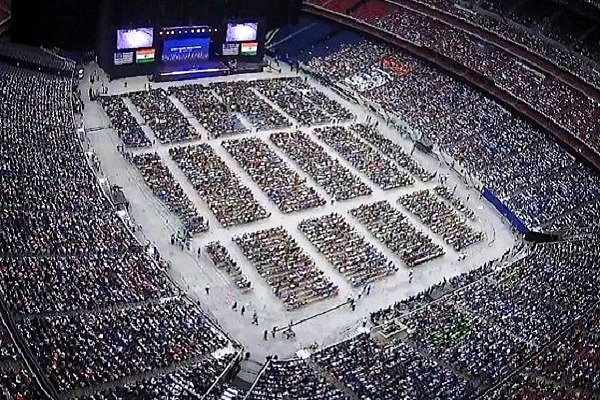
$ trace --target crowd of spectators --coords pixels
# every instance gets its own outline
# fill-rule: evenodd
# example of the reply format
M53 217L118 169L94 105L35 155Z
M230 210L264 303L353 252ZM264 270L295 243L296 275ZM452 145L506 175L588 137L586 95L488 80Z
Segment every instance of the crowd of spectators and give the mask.
M576 89L557 79L548 76L523 62L520 58L465 31L407 8L399 7L394 13L373 23L376 27L399 36L403 39L419 46L427 47L489 78L500 87L524 101L576 136L589 143L596 150L600 151L600 144L596 130L597 126L593 123L600 115L600 103L587 97ZM311 60L311 63L331 67L334 77L337 70L344 71L339 62L335 65ZM577 74L583 70L574 68L570 62L562 66L569 72ZM596 85L600 88L600 73L592 73L585 76L592 78ZM558 91L550 90L549 86L559 87ZM354 60L350 59L345 64L352 64ZM543 103L551 103L550 107L545 107ZM559 51L550 45L551 51ZM449 9L460 10L456 6ZM481 14L472 13L477 16Z
M187 119L171 101L166 91L162 89L154 89L127 93L127 96L136 107L142 117L153 131L157 139L162 143L181 142L200 138L200 133L191 125Z
M338 81L344 80L351 77L376 64L387 55L393 52L391 48L370 42L365 40L355 44L343 44L339 50L323 57L314 57L307 61L302 67L305 70L316 75L321 79L327 82ZM335 75L331 76L331 71L335 71ZM347 61L352 59L352 63Z
M299 77L290 77L285 78L251 81L254 88L267 98L272 101L284 111L298 122L302 126L320 125L332 122L339 122L352 120L355 116L342 105L306 83Z
M550 400L556 399L567 400L578 400L584 398L589 394L573 388L564 386L559 382L554 382L549 380L544 377L536 376L527 371L516 374L498 387L486 393L482 398L484 400L512 400L527 399Z
M83 256L0 257L0 284L6 301L14 312L26 315L35 315L82 310L91 310L116 304L131 303L171 296L177 293L164 272L154 266L143 248L130 247L116 254L90 254Z
M245 117L253 126L256 130L266 130L286 128L292 125L287 117L273 108L253 90L251 82L245 81L211 82L210 87L221 101L228 107L230 111L239 113Z
M441 74L406 55L402 55L397 61L396 71L389 83L363 93L363 97L378 104L388 113L405 122L411 132L425 136L454 161L454 168L474 178L506 204L511 204L513 211L534 228L545 225L562 213L575 209L593 198L596 192L597 181L587 169L576 165L573 159L555 142L523 120L511 115L499 105L463 84ZM572 104L582 104L581 96L560 82L547 77L539 78L537 72L517 61L511 61L503 70L507 79L515 76L515 67L531 72L531 78L525 80L529 86L538 79L545 88L531 100L547 113L554 112L565 123L585 124L596 120L595 113L575 114ZM404 153L395 151L399 148L371 130L358 134L395 159L404 160ZM477 66L503 58L487 55L482 63L482 50L478 50ZM431 40L459 40L461 36L431 34ZM415 17L410 11L404 10L409 25L426 17L422 16ZM582 134L593 136L596 125L590 130L575 128ZM333 66L329 74L336 78L339 67ZM456 43L455 49L462 51L468 48ZM353 64L353 59L346 59L347 64ZM489 71L497 71L493 65Z
M19 356L16 348L13 343L9 333L2 324L0 326L0 365L5 363L9 361L16 361Z
M350 128L339 126L332 127L318 128L314 130L315 135L321 140L336 151L355 168L366 175L369 179L385 190L408 186L414 184L414 179L400 168L388 158L384 156L367 143L353 134ZM364 130L359 125L353 129Z
M270 134L270 140L298 165L300 169L309 175L335 200L345 200L357 197L370 195L372 192L371 188L361 181L359 177L354 174L337 160L331 157L326 150L315 142L306 134L297 130L296 132L281 132Z
M226 135L243 133L248 131L237 115L229 110L227 106L218 100L207 86L196 84L190 84L181 86L174 86L169 88L169 94L174 95L192 114L201 125L205 128L209 135L209 138L217 138Z
M476 215L469 206L464 203L460 198L456 197L452 191L448 187L443 185L439 185L432 190L441 198L447 201L455 210L459 212L463 215L470 220L476 220Z
M68 396L67 391L83 388L93 392L96 384L105 383L117 386L137 376L150 377L155 369L166 367L178 370L177 363L206 355L231 343L206 318L196 306L180 298L181 291L172 284L164 269L125 226L101 191L84 153L75 128L71 96L72 81L68 78L0 63L0 103L1 112L0 152L3 190L0 194L0 213L4 222L0 238L0 281L3 305L13 317L32 361L61 396ZM0 370L0 397L10 399L45 399L32 376L20 361L14 358L14 351L3 332L1 336L0 356L8 365ZM215 373L207 373L205 382L213 382L224 369L212 361ZM168 392L167 387L156 387L158 399Z
M400 342L396 342L390 345L383 345L372 340L368 334L361 334L356 338L327 348L314 354L313 358L318 365L345 385L361 400L376 399L384 400L401 399L426 399L441 398L451 400L472 398L476 393L475 387L465 379L456 375L448 369L438 364L433 360L422 356L407 344Z
M532 185L510 199L506 204L512 209L516 210L515 214L530 227L544 227L560 216L573 210L579 206L600 199L600 177L583 165L564 170L561 174L552 176L536 185Z
M306 400L347 400L349 397L339 390L323 376L319 374L304 361L299 359L293 359L284 361L274 360L270 361L261 377L247 398L249 400L278 400L283 399Z
M327 203L313 188L307 185L306 180L289 167L266 143L259 138L254 137L235 140L222 141L222 145L277 206L284 213L288 213L322 206Z
M221 358L215 358L210 356L206 359L178 369L173 372L153 376L121 386L117 386L91 394L73 397L68 400L116 400L167 399L194 399L201 398L208 391L214 380L231 362L233 355L231 354ZM223 391L213 389L209 395L218 399Z
M5 368L0 367L0 395L4 399L12 400L13 399L42 399L46 397L37 383L33 374L21 363L18 364L4 367Z
M420 190L400 197L398 202L410 212L418 217L424 225L431 229L435 233L441 236L447 244L451 245L457 252L473 244L483 240L484 236L482 232L476 230L470 225L450 206L437 197L433 191L427 190Z
M350 210L351 215L367 228L367 230L394 253L399 255L400 259L409 267L413 267L417 265L444 255L445 253L442 247L435 243L424 233L418 230L400 211L396 209L387 201L382 201L374 203L361 205L357 208Z
M271 215L264 209L254 197L250 189L241 183L238 176L226 165L209 144L204 144L185 147L177 147L169 149L169 154L177 164L214 214L218 221L225 227L247 223L267 218Z
M427 182L436 177L436 172L427 170L423 167L397 143L386 137L378 131L375 127L364 124L356 124L350 128L361 138L379 150L383 154L390 158L400 166L422 181Z
M300 222L298 228L338 271L346 277L353 286L360 286L395 273L398 268L363 237L339 214L334 213L319 217L307 219Z
M81 314L57 315L19 321L19 326L40 366L60 392L80 387L86 387L114 381L132 375L142 374L180 362L206 357L216 350L226 346L227 340L217 332L197 306L179 298L142 304L131 307L103 310L98 312Z
M283 227L278 227L245 234L234 236L233 240L238 246L273 290L276 296L282 300L288 310L297 309L313 302L334 296L338 294L338 289L325 274L305 252Z
M234 259L230 255L226 247L217 241L206 244L206 252L215 267L226 272L233 280L237 287L243 291L251 289L251 282L242 272L240 267Z
M508 252L502 258L503 266L490 262L475 270L429 288L419 299L407 299L373 314L373 321L380 325L399 319L406 327L407 336L398 336L387 342L376 341L367 334L362 334L316 352L303 362L305 366L297 376L315 373L344 385L357 399L423 399L428 398L461 399L573 399L588 398L599 390L597 337L599 333L598 316L597 268L599 263L597 238L541 245L529 249L526 257L513 260ZM257 383L263 395L268 391L279 393L287 390L281 371L267 369Z
M169 209L172 212L180 218L186 232L191 235L208 231L209 227L209 223L207 219L199 214L195 206L172 175L168 168L162 161L160 157L157 153L145 153L132 156L132 162L139 170L144 180L155 196L159 198Z
M152 145L151 141L145 134L133 115L132 115L121 96L102 96L99 101L104 111L108 117L113 128L126 147L147 147Z
M554 382L559 382L569 387L577 388L588 393L598 393L600 389L600 346L598 339L600 332L600 309L596 306L587 316L576 321L575 325L555 342L536 355L530 363L530 368L533 374Z
M545 227L545 231L556 232L574 232L580 229L600 225L600 220L598 217L600 214L600 200L590 202L571 212L563 215L553 221Z

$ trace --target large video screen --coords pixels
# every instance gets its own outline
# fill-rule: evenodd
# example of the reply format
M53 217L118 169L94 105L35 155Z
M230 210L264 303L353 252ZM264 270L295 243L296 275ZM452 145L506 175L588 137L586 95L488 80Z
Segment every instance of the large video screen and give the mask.
M162 61L166 63L175 62L192 62L198 60L204 60L209 58L210 44L210 38L177 38L175 39L166 39L164 42L162 54Z
M256 41L257 39L258 23L254 22L249 22L247 23L228 23L226 35L226 42L233 42Z
M153 45L153 27L147 28L123 29L117 30L117 50L122 50L143 48L152 47Z

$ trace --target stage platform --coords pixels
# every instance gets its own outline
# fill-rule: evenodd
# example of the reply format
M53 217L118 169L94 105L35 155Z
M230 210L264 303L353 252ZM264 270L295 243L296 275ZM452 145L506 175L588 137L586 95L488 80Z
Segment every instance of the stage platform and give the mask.
M261 72L267 64L263 62L238 62L234 65L228 66L224 63L220 61L212 61L208 60L200 64L190 65L179 65L157 66L154 72L153 78L155 82L166 82L211 77L228 75L233 74L254 73Z
M200 64L188 65L163 65L156 68L154 72L154 81L159 82L165 82L210 77L228 75L232 71L222 61L212 61L208 60Z

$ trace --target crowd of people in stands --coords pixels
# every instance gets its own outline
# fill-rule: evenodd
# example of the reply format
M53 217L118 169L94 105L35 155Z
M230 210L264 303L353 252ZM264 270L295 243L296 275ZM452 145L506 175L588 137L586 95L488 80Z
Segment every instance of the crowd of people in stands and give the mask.
M451 245L457 252L473 244L483 240L483 233L475 229L470 225L450 206L437 197L433 191L427 190L420 190L400 197L398 202L411 213L418 217L424 225L428 227L435 233L443 238L446 243Z
M201 398L210 388L214 381L214 377L219 375L233 358L231 354L219 359L210 356L206 359L178 369L173 372L150 377L121 386L117 386L88 395L74 397L68 400L128 400L174 398ZM206 399L212 399L211 395L217 391L211 391ZM220 396L213 398L218 400Z
M332 122L340 122L350 120L354 118L353 114L339 103L306 83L299 77L285 78L251 81L256 90L272 101L285 112L297 121L299 125L304 126L320 125Z
M597 192L597 181L587 169L576 165L572 158L555 142L526 122L510 114L501 106L465 85L439 73L407 55L398 54L393 56L396 66L390 82L362 94L366 98L381 105L388 114L396 115L414 132L427 137L456 163L453 167L480 182L502 201L511 204L515 213L534 228L546 225L563 212L575 209L593 199ZM406 158L403 150L372 129L358 134L400 162ZM539 103L546 104L547 110L560 110L565 119L570 118L568 109L560 109L573 103L553 94L556 86L552 86L552 95L541 96ZM310 63L322 65L325 72L330 65L329 76L336 77L344 73L342 58L337 58L335 64L327 62L328 56L319 61L314 60ZM593 121L597 119L588 115L580 121ZM355 61L351 58L346 58L345 63L351 65ZM506 76L515 76L514 67ZM358 44L366 52L371 47Z
M69 396L68 391L84 388L91 394L99 382L118 387L124 381L150 378L157 368L165 367L177 372L182 364L196 362L218 349L229 347L230 341L210 323L198 307L184 298L146 246L141 245L116 215L114 208L103 195L81 146L74 124L70 78L1 63L0 68L1 139L0 154L2 161L3 190L0 194L0 212L3 222L0 238L0 283L3 306L13 317L33 362L60 395ZM0 335L0 397L11 399L45 399L28 368L16 357L7 336L3 331ZM212 384L225 368L216 361L207 358L202 384ZM182 386L192 385L198 378L197 374L183 375L179 378ZM155 386L158 399L170 392L167 386Z
M180 142L190 140L199 139L201 135L189 122L170 99L167 92L162 89L153 89L144 91L130 92L126 95L136 107L138 111L144 120L152 130L158 140L162 143Z
M402 7L398 7L386 17L369 22L381 29L392 33L411 43L429 48L491 79L498 85L524 101L591 146L600 152L600 142L596 131L597 125L593 122L600 117L600 103L596 100L591 99L576 89L561 81L551 77L522 61L518 57L467 32L421 13ZM560 52L557 48L546 43L533 33L524 33L499 18L490 18L478 13L465 13L453 4L442 6L444 12L456 11L462 16L473 15L481 23L489 23L492 30L497 29L499 34L513 34L511 39L519 41L519 37L534 38L535 43L529 43L533 50L543 48L553 53ZM563 54L549 57L567 59L564 63L558 62L566 71L580 75L600 88L600 73L588 68L582 68L574 56ZM344 63L339 60L335 63L322 62L310 60L309 65L320 65L328 70L338 70L343 74L348 70L340 65L354 64L355 58L348 57L349 62ZM340 52L340 56L328 56L327 59L343 58L346 52ZM551 107L544 107L543 103L552 103ZM371 53L378 54L384 50Z
M366 175L369 179L385 190L408 186L414 184L415 180L408 174L401 169L393 162L360 138L354 135L350 129L342 126L332 126L334 127L318 128L313 131L317 137L337 152L355 168ZM355 129L363 129L361 128L355 127Z
M367 230L394 253L398 255L403 262L409 267L413 267L433 259L444 255L445 253L442 247L434 242L431 238L424 233L418 230L400 211L396 209L387 201L381 201L374 203L362 205L354 209L350 210L351 215L367 228Z
M315 181L335 200L345 200L363 196L367 196L372 193L372 189L338 161L330 156L325 149L315 142L304 132L297 131L295 132L281 132L270 134L270 140L295 162L299 168L310 176Z
M217 138L224 135L243 133L248 131L238 116L231 111L227 106L216 98L207 86L196 84L190 84L188 85L169 87L169 94L174 95L192 114L208 133L210 138Z
M345 276L353 286L360 286L395 273L398 268L360 234L339 214L335 213L319 217L307 219L300 222L298 228L338 271Z
M173 213L180 218L185 231L190 235L194 235L199 233L208 231L209 227L209 223L207 219L199 214L195 206L163 162L157 153L146 153L142 154L133 155L131 159L133 164L137 167L145 182L152 191L169 209Z
M368 334L362 334L318 351L305 360L290 360L276 365L302 365L294 372L297 379L311 379L314 374L343 385L355 397L361 399L421 399L425 398L466 399L482 398L488 400L533 398L546 399L554 398L569 399L589 398L598 391L600 371L596 339L600 331L598 320L600 296L597 291L598 245L597 237L577 241L546 244L525 248L525 254L510 250L499 261L489 262L477 269L433 286L420 294L373 313L372 320L383 332L386 325L401 326L402 331L384 341L376 340ZM282 378L283 371L274 368L266 370L257 383L257 399L268 399L264 393L285 393L287 380ZM321 380L320 393L328 393L330 386Z
M284 213L288 213L323 206L327 202L316 191L315 189L307 184L306 179L302 177L286 164L265 142L258 138L254 137L237 140L222 141L222 145L277 206Z
M210 87L221 101L228 107L230 111L239 113L245 117L253 126L257 130L266 130L286 128L292 125L287 117L273 108L253 90L251 82L247 81L230 81L228 82L220 82L210 83Z
M207 204L219 222L225 227L247 223L267 218L269 214L264 208L254 197L249 188L240 182L239 178L223 161L209 144L204 144L185 147L177 147L169 149L170 155L186 176L200 196Z
M233 237L233 241L239 246L243 253L251 262L258 272L271 287L277 297L281 299L288 310L296 309L317 301L337 295L338 289L325 274L305 252L283 227L278 227L245 234Z
M376 342L367 334L361 334L356 338L327 348L314 354L314 362L347 387L360 399L374 399L389 400L401 398L422 399L434 398L455 399L467 399L472 397L476 392L474 385L463 378L457 376L450 370L443 367L433 360L422 356L409 345L399 341L387 346L382 345Z
M252 285L249 279L242 273L241 269L235 260L230 255L226 247L217 241L206 244L206 252L215 267L226 272L228 276L231 277L238 288L244 291L250 289Z
M213 351L227 346L227 340L213 328L197 306L179 298L157 302L135 304L130 307L108 309L91 313L51 316L20 321L19 326L40 366L60 392L80 387L87 387L114 381L128 376L146 373L181 362L209 356ZM72 349L86 349L76 351Z
M104 111L107 115L113 128L126 147L144 147L151 146L152 142L145 134L133 115L132 115L121 96L100 96L100 103Z
M295 359L282 361L276 360L269 361L262 377L249 395L248 400L269 400L290 399L307 400L311 399L328 400L347 400L349 397L338 389L323 376L319 374L304 361Z

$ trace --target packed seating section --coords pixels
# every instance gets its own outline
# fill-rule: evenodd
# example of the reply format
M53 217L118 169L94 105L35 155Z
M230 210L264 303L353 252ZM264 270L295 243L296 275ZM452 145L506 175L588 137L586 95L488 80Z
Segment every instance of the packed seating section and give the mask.
M307 219L300 222L298 228L338 271L346 277L353 286L360 286L395 273L397 269L393 262L387 259L376 247L371 244L337 213L333 213L324 216Z
M284 78L250 81L254 88L255 87L257 91L273 102L294 119L302 126L320 125L332 122L336 122L347 121L353 119L354 115L342 105L306 83L299 77Z
M208 256L215 267L226 272L227 275L230 276L238 288L244 291L251 289L251 282L243 273L240 267L234 259L230 255L226 247L216 240L207 244L205 248Z
M357 47L364 52L372 51L374 64L380 65L387 64L391 81L361 93L364 98L378 104L388 113L404 121L415 134L424 134L433 141L435 145L452 159L452 166L473 177L489 189L521 219L530 229L542 229L563 213L575 210L597 197L598 181L587 168L579 165L556 143L526 122L510 114L496 103L458 81L442 75L407 55L401 54L388 55L384 60L375 61L385 51L361 44ZM327 74L330 80L340 82L346 70L344 65L354 65L354 60L341 54L354 54L345 50L325 57L313 59L306 69L314 74ZM371 129L357 134L394 158L405 158L399 147ZM565 116L569 111L568 107L561 110L559 106L572 103L568 100L557 103L551 93L562 86L551 85L539 102L550 110L559 109ZM589 115L577 121L596 121ZM329 59L335 59L336 63L329 63ZM515 75L513 70L507 77Z
M202 385L211 385L226 367L209 357L212 351L230 346L231 342L210 322L196 305L181 297L181 291L168 278L163 261L149 255L151 248L141 245L116 214L114 208L103 194L88 163L75 128L71 92L73 83L70 78L0 63L0 95L2 104L0 154L2 159L3 189L0 195L0 213L4 222L0 238L0 289L4 309L10 313L32 362L37 364L55 390L66 398L71 390L84 389L92 395L100 382L119 387L124 381L151 380L156 368L168 367L175 375L182 368L179 378L182 386L192 385L198 378L197 374L185 375L183 367L206 360ZM3 363L0 367L0 397L45 399L28 368L15 353L4 331L0 329L0 356ZM159 398L170 392L168 387L156 386L152 392Z
M265 142L257 137L223 141L222 145L242 167L257 185L261 188L283 213L289 213L322 206L327 203L314 189L308 185L305 178L303 178L286 164Z
M237 115L231 111L228 107L217 99L209 88L205 86L197 84L189 84L187 85L170 87L168 91L170 95L174 95L192 114L208 133L210 138L217 138L221 136L247 132L248 130Z
M178 165L200 196L207 204L219 222L225 227L243 224L267 218L271 216L254 197L250 189L240 182L239 178L223 161L208 143L184 147L176 147L169 149L170 156Z
M175 298L117 309L104 310L100 312L70 315L59 315L19 321L19 327L42 369L60 392L80 387L87 387L113 381L167 367L173 364L198 360L208 356L214 351L227 345L227 341L211 324L197 306L179 298ZM84 347L86 351L73 351Z
M209 223L207 219L199 214L195 206L163 162L157 153L134 154L131 158L132 162L138 169L144 180L148 186L153 192L169 209L173 213L180 218L186 233L192 235L208 231L209 227Z
M411 213L418 217L424 225L443 238L445 242L453 247L456 251L460 251L469 246L483 240L484 236L482 232L476 230L470 225L449 205L444 202L435 195L433 191L427 190L421 190L399 197L398 202Z
M397 254L406 265L411 268L420 264L444 255L445 253L441 246L433 242L431 238L419 230L410 222L406 216L396 209L387 201L382 201L370 204L365 204L351 210L350 213L354 218L367 228L368 231L394 253Z
M152 146L152 141L148 138L135 118L131 113L127 107L121 96L101 96L100 103L109 120L111 125L125 146L130 147L145 147Z
M266 130L286 128L292 125L286 116L276 110L272 107L252 89L252 83L248 81L234 81L230 82L219 82L211 83L210 87L220 100L233 112L241 113L252 125L256 130Z
M404 326L404 334L393 336L386 340L364 333L317 351L305 360L291 360L279 363L304 364L296 376L311 376L315 374L342 385L354 399L423 399L427 398L504 400L533 399L569 399L589 398L598 391L600 371L597 353L598 321L600 297L595 287L599 260L597 237L573 241L546 244L527 249L524 256L513 258L518 252L504 255L498 262L490 262L472 271L433 286L420 294L373 313L372 320L383 333L388 326ZM281 393L288 389L283 372L268 368L257 382L257 398L266 399L265 393ZM334 398L324 394L319 399Z
M288 399L307 400L315 399L324 400L346 400L347 396L337 388L324 377L315 372L305 361L296 359L282 361L276 360L270 361L264 373L263 378L259 380L247 399L250 400L276 400L290 398Z
M335 200L346 200L358 197L371 195L372 189L360 180L361 179L345 167L337 160L331 157L324 148L315 142L305 133L300 131L294 132L281 132L270 134L270 140L295 162L300 169L309 175Z
M599 127L594 123L600 116L600 105L597 101L590 99L576 89L553 77L547 76L509 52L484 41L476 36L439 20L403 7L398 7L395 12L384 18L368 22L380 29L392 33L409 42L426 47L463 65L489 78L499 86L524 101L591 146L600 153ZM600 72L582 66L574 56L568 55L542 41L530 32L525 35L500 19L488 19L492 27L501 26L497 33L513 32L517 38L522 37L532 38L537 43L528 45L529 48L543 48L565 61L557 63L569 73L575 73L600 88ZM462 8L454 7L453 1L442 6L442 12L458 12L460 17L486 19L481 13L465 13ZM549 89L548 85L559 87L561 95ZM540 107L539 102L549 102L555 107ZM373 0L366 4L375 4L379 0ZM543 8L537 7L536 12Z
M245 234L233 237L233 241L238 245L243 253L251 262L259 273L271 287L277 297L281 299L288 310L293 310L307 305L311 303L338 295L338 289L298 244L294 238L282 227L278 227Z
M201 135L189 122L169 98L168 93L163 89L153 89L144 91L132 92L127 93L127 97L137 109L144 120L152 130L157 138L162 143L180 142L190 140L199 139Z
M413 178L363 140L352 134L351 128L346 128L342 126L332 126L334 127L318 128L314 130L315 135L322 141L335 150L355 168L359 171L363 173L372 181L384 190L394 189L411 185L415 182ZM353 129L361 129L358 126Z
M68 400L112 400L116 399L127 400L149 399L162 398L187 399L201 398L207 392L214 381L214 377L219 375L227 366L232 359L231 354L222 358L216 359L212 357L179 369L171 373L165 373L121 386L117 386L89 395L73 397ZM212 390L206 399L219 399L223 392L222 388L216 390Z

